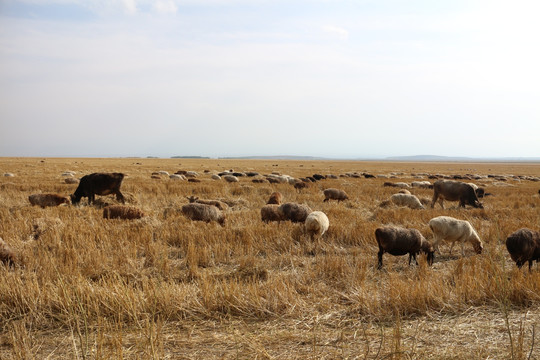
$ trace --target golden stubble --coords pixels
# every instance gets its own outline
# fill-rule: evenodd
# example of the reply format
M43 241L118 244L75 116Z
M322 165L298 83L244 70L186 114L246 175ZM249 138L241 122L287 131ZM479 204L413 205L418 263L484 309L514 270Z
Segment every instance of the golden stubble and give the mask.
M0 178L0 235L17 254L21 264L13 269L0 266L1 325L4 332L2 353L15 358L54 356L109 358L136 357L144 358L222 356L231 357L241 349L255 357L270 358L283 356L283 344L288 344L295 357L424 357L430 354L428 346L417 339L430 334L425 328L442 328L444 318L460 318L476 309L493 321L506 317L511 320L500 325L508 333L517 335L491 350L472 341L473 356L498 356L510 341L514 357L525 356L534 340L529 330L539 323L524 315L540 303L540 271L517 270L503 246L507 235L521 227L537 229L540 222L539 182L509 178L505 183L491 178L473 181L494 195L482 199L486 209L456 209L456 202L421 210L378 205L398 190L383 186L384 181L416 181L415 173L462 174L540 175L539 164L376 163L372 162L206 160L196 159L29 159L4 158L0 160L0 173L11 172L17 176ZM419 266L407 266L408 256L393 257L385 253L383 270L377 270L377 246L373 233L378 226L391 224L416 228L431 240L428 220L442 214L470 221L484 242L484 253L476 256L470 244L465 245L466 255L463 259L458 245L450 255L444 242L432 268L428 266L423 255L418 257ZM34 193L57 193L67 196L78 186L64 183L63 171L76 171L76 177L99 171L127 173L121 189L130 205L140 207L148 216L138 221L104 220L100 206L63 206L43 209L30 206L27 196ZM261 222L260 209L274 190L282 193L285 201L301 202L326 213L331 226L322 239L310 240L301 224ZM299 192L290 184L257 184L244 177L237 183L211 180L211 174L230 169L268 174L275 171L297 177L324 174L366 173L396 176L392 178L343 177L320 181ZM215 223L192 222L179 211L190 195L227 202L227 224L224 228ZM166 177L152 179L150 174L162 170L172 173L178 170L197 170L201 183L191 183ZM323 202L322 190L332 187L345 190L351 200ZM442 349L433 352L441 357L470 358L467 350L450 355ZM411 188L411 192L421 198L431 199L432 190ZM211 352L203 346L222 341L231 345ZM63 335L70 346L50 348ZM175 344L184 342L185 352L175 352ZM133 333L141 335L143 340L132 342ZM100 197L104 201L114 203L113 197ZM38 343L37 334L48 340ZM447 340L435 338L435 345Z

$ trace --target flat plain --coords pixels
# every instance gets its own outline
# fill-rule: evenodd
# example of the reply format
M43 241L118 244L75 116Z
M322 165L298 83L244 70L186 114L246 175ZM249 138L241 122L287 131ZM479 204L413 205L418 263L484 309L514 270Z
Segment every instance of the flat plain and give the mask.
M540 265L518 270L505 249L505 237L522 226L540 231L540 163L438 163L190 159L0 158L0 237L14 250L20 263L12 268L0 265L0 358L5 359L382 359L540 359ZM480 256L466 243L464 258L458 245L449 255L449 244L443 243L432 267L427 265L424 256L419 256L419 265L408 266L408 256L395 257L385 254L383 270L377 270L377 246L373 232L379 226L391 224L418 229L429 240L433 238L427 222L440 214L470 221L485 244ZM387 182L431 181L427 175L479 175L479 179L467 180L485 188L484 209L457 208L457 202L419 210L393 206L378 206L398 190L382 185ZM65 171L73 171L78 178L93 172L122 172L126 175L121 188L129 205L142 209L147 215L139 220L103 219L102 205L117 202L112 196L98 196L98 203L43 208L30 206L27 196L37 193L72 194L78 185L65 183ZM259 211L273 191L282 192L284 201L304 203L327 214L331 226L321 239L310 240L300 223L262 223ZM267 174L277 172L297 178L320 174L335 174L339 178L321 180L299 191L289 184L252 183L252 177L240 177L237 183L211 179L211 175L229 169ZM228 204L226 226L188 220L179 210L189 196L220 200ZM150 177L154 172L166 171L172 174L179 170L197 171L199 182ZM345 190L351 200L323 202L322 190L332 187ZM433 189L410 188L420 199L431 200ZM354 175L369 173L375 178Z

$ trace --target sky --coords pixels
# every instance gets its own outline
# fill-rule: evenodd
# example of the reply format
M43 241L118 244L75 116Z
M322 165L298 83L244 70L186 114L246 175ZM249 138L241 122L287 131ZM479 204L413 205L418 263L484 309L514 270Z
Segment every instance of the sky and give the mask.
M0 156L122 157L133 156L248 156L291 155L339 158L363 158L428 154L444 156L490 157L540 157L540 20L540 2L533 0L455 0L449 1L411 0L0 0Z

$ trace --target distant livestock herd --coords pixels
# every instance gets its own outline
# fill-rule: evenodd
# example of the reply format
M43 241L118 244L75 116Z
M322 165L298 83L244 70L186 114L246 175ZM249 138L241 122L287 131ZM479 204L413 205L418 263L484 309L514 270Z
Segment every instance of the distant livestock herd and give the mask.
M430 266L433 262L435 252L440 253L439 244L441 240L451 241L450 254L456 242L461 244L461 254L464 255L464 242L471 243L476 253L480 254L483 249L482 241L475 230L469 222L446 216L439 216L429 220L429 226L433 234L433 244L426 240L418 230L394 226L385 226L375 229L375 237L379 248L378 257L378 269L383 267L383 254L387 253L397 256L409 254L409 265L421 251L427 255L427 261ZM29 196L29 203L43 208L71 203L76 205L86 196L90 205L95 201L95 195L115 195L118 201L125 205L125 199L119 188L125 175L121 173L92 173L81 178L75 191L69 198L54 194L34 194ZM320 211L313 211L308 205L289 202L283 203L282 193L274 192L260 211L261 219L264 223L286 221L304 224L305 232L313 239L322 236L328 229L330 224L327 215ZM484 208L478 198L488 194L476 184L444 179L435 181L432 185L429 181L415 181L410 185L421 188L432 188L434 192L431 202L431 208L438 202L443 209L443 200L459 202L459 207L471 206L477 208ZM540 232L522 228L509 235L506 241L506 246L511 258L520 269L528 261L530 271L533 261L540 261ZM194 196L189 196L189 203L182 206L181 211L187 218L197 221L216 222L222 226L226 225L226 217L223 211L228 210L228 205L222 201L200 199ZM411 187L406 183L396 182L384 182L384 186L399 187L400 191L381 204L383 207L390 203L415 209L425 209L424 203L405 188ZM326 178L337 178L337 176L315 174L310 177L297 179L277 174L270 174L264 179L253 179L253 182L290 183L298 190L305 188L310 183ZM107 219L140 219L146 215L143 211L135 207L123 205L108 205L103 210L103 217ZM339 202L349 200L348 195L342 189L328 188L323 190L324 202L335 200ZM0 261L10 266L16 264L15 255L9 246L0 238ZM212 179L230 182L237 182L239 176L258 176L256 172L244 174L230 171L212 175ZM172 179L195 179L197 172L182 171L171 175L164 171L151 174L153 178L158 178L162 175L168 176ZM369 174L362 174L366 178L375 177ZM72 174L66 174L70 180ZM352 177L360 177L348 174Z

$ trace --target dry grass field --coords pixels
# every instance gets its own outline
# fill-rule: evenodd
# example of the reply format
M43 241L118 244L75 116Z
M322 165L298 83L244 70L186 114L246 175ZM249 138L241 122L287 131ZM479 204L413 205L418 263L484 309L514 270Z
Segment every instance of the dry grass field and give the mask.
M540 230L540 182L509 177L502 179L491 177L473 181L494 195L482 199L485 209L457 209L457 202L420 210L392 206L378 207L398 189L382 186L385 181L410 183L419 179L411 174L459 174L540 176L540 164L472 163L417 163L310 161L263 161L184 159L72 159L0 158L0 176L10 172L16 176L0 178L0 236L16 253L21 264L12 268L0 265L0 359L444 359L540 359L540 265L518 270L503 244L508 235L522 226ZM381 225L392 224L419 229L429 241L433 236L427 224L432 217L446 215L470 221L484 242L484 252L477 256L469 243L464 258L458 245L450 255L449 245L443 243L432 267L419 255L419 265L408 266L408 257L385 255L383 270L377 270L377 247L373 231ZM140 207L148 216L138 220L103 219L100 203L117 203L113 196L100 197L97 205L88 206L84 198L80 206L32 207L27 200L30 193L72 194L77 186L65 184L62 172L74 170L76 178L94 172L122 172L127 175L121 187L129 205ZM285 201L304 203L327 214L331 226L322 239L310 240L299 223L262 223L260 209L274 190L282 193ZM342 177L320 181L299 192L290 184L252 183L251 178L241 177L239 183L211 180L211 174L230 169L268 174L275 171L295 177L343 173L397 174L395 178ZM191 194L203 199L216 199L228 203L227 225L190 221L179 210ZM201 182L151 178L151 173L162 170L172 173L181 170L197 171ZM323 202L322 190L331 187L345 189L351 200ZM412 188L411 192L421 198L431 199L433 190Z

